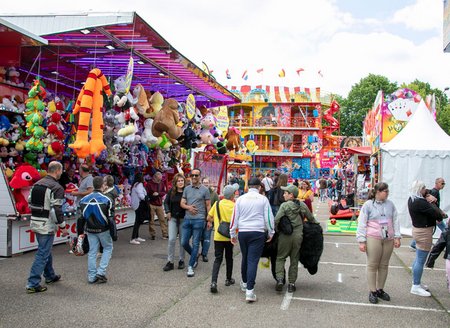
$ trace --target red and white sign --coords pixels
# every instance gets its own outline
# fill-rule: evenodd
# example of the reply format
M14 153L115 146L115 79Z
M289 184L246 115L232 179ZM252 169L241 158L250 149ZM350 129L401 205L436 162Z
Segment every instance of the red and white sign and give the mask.
M29 221L15 221L12 225L12 254L23 253L21 252L37 249L38 246L35 234L30 228ZM135 211L130 208L129 209L119 210L116 211L115 218L117 229L122 229L133 225L135 220ZM67 227L71 238L76 236L76 219L71 219L66 221ZM54 244L58 244L67 242L69 237L61 237L61 232L59 228L55 235Z

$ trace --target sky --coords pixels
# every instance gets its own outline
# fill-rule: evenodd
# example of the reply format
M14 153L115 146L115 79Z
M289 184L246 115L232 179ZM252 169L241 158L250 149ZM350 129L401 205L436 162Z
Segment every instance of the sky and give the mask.
M371 73L386 76L391 82L408 83L416 79L429 83L434 88L444 89L450 85L450 53L443 53L443 0L225 0L149 0L145 1L131 0L123 1L113 0L103 1L79 0L70 2L47 0L40 0L37 9L33 0L2 2L1 13L32 14L83 11L135 11L142 17L177 50L200 67L205 62L217 80L224 86L257 85L319 87L323 90L346 97L352 86ZM283 68L286 75L283 79L277 75ZM248 74L248 80L241 79L245 69ZM232 79L227 79L226 72L227 68ZM300 68L305 69L299 74L295 73ZM263 73L255 72L262 67Z

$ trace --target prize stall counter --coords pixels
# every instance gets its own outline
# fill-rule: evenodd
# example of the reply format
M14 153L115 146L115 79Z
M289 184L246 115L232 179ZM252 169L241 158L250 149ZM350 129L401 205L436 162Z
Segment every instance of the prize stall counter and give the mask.
M16 211L14 199L11 193L11 190L7 182L8 181L2 168L0 180L0 257L6 257L37 249L38 244L34 233L30 228L30 215L21 215ZM115 213L115 220L117 225L117 229L121 229L133 226L135 219L135 211L130 207L117 207ZM76 236L76 225L77 217L75 212L64 212L65 220L71 238ZM59 244L67 242L69 237L62 237L59 228L55 235L54 244Z

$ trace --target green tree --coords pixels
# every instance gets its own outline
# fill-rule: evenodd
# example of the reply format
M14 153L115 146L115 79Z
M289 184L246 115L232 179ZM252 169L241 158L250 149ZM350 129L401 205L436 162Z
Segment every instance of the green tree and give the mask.
M353 86L346 99L341 104L341 135L350 136L362 136L363 122L368 110L372 108L374 101L379 90L383 90L384 94L389 94L398 89L397 83L390 82L389 79L381 75L369 74L368 76L362 79L358 83Z
M401 88L408 88L415 91L420 94L423 99L425 99L427 95L435 95L436 101L437 122L446 133L450 135L450 107L448 99L445 93L441 90L437 88L432 88L429 83L423 82L416 79L416 80L408 84L402 84Z

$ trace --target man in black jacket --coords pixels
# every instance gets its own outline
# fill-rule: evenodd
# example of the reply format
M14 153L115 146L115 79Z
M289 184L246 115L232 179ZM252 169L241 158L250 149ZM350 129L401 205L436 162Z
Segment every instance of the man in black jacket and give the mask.
M445 180L442 178L437 178L435 181L435 185L433 189L430 190L430 194L436 198L436 201L435 203L439 209L440 207L440 190L442 190L445 186ZM442 221L437 221L437 222L436 226L443 232L445 231L447 227L446 228L445 220L440 220ZM446 217L445 213L442 213L444 218Z
M84 231L88 232L89 249L88 258L88 283L107 283L106 270L112 254L113 246L113 237L110 232L111 225L115 225L112 208L113 208L111 200L102 193L103 177L95 177L93 180L94 191L80 200L80 209L82 214L77 223L77 229L78 235L84 234ZM98 268L96 261L100 244L103 248L103 252Z
M56 161L51 161L48 166L48 172L47 176L36 182L32 189L28 200L31 211L30 228L35 233L38 243L38 247L28 280L26 289L28 293L44 292L48 289L40 285L42 273L44 275L46 284L50 284L59 281L62 276L55 274L52 263L52 256L51 252L55 235L58 228L61 229L62 235L67 237L68 233L62 210L62 206L64 199L64 190L58 181L62 173L62 164Z

